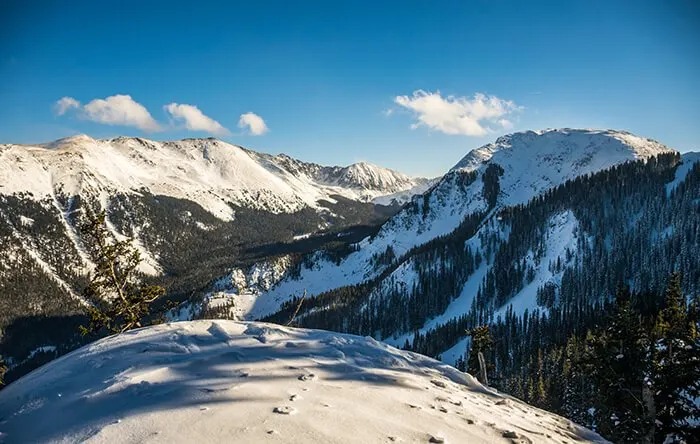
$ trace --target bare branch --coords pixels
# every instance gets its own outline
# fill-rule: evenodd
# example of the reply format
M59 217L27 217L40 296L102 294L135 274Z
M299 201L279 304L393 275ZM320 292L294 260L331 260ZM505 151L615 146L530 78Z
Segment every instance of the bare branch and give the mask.
M289 326L291 326L294 321L295 321L296 317L299 312L302 305L307 295L306 289L305 288L303 295L298 302L295 310L292 316L289 321L284 325Z

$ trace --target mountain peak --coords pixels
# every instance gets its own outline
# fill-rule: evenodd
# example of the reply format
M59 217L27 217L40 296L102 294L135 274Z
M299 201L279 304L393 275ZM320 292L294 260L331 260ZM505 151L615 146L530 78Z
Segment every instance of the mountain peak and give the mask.
M354 168L373 169L380 168L378 166L365 161L360 161L349 165L348 168Z
M410 188L414 185L408 185L415 181L405 174L362 161L340 169L335 180L336 184L369 190L381 190L392 193Z
M518 132L499 137L496 141L473 150L455 165L451 170L473 171L483 164L492 160L496 163L521 161L525 164L543 161L552 165L570 162L581 167L588 163L608 163L614 164L620 161L645 158L673 150L654 140L637 136L625 131L611 130L561 128Z
M85 134L78 134L76 135L70 136L39 145L45 148L52 149L57 149L69 146L84 145L82 144L95 143L96 140Z

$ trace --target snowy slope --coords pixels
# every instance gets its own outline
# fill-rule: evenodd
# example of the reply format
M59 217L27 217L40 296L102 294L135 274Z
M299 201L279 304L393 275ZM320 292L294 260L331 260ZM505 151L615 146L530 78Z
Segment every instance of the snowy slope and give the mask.
M60 191L67 195L87 195L104 198L117 192L135 193L145 188L152 193L195 201L221 219L230 220L233 216L229 203L275 212L294 212L306 206L319 207L319 199L332 200L331 196L336 194L355 200L370 201L377 197L407 190L424 183L424 179L414 179L397 172L365 163L355 164L348 167L327 167L301 162L283 155L273 156L257 153L214 139L188 139L170 142L159 142L138 138L121 137L113 139L97 140L83 135L63 139L41 146L0 145L0 194L29 192L40 198Z
M433 179L415 179L418 183L411 188L386 195L377 197L372 200L373 203L382 205L403 204L410 201L413 196L422 194L429 190L434 185L439 182L440 178L435 178Z
M483 189L481 177L489 164L497 164L505 171L500 178L500 193L498 197L498 206L507 206L525 203L547 190L579 176L596 172L629 161L646 158L672 150L658 142L620 131L577 129L556 129L551 130L519 132L501 137L494 142L472 151L453 167L436 189L446 195L430 201L430 215L420 220L414 217L410 220L400 213L394 219L414 229L439 235L452 231L464 217L478 208L485 209L486 203L481 194ZM453 197L449 193L455 186L449 180L454 174L476 172L479 177L466 191L465 195Z
M688 152L681 155L681 163L678 167L676 171L675 177L673 181L667 185L667 193L671 193L677 186L685 180L688 174L693 167L698 163L700 163L700 152Z
M558 129L516 133L498 138L495 142L472 151L424 195L414 197L412 205L405 208L385 223L377 235L360 243L360 250L350 255L338 265L329 261L317 260L312 268L303 268L299 279L286 278L258 297L254 304L247 303L250 309L245 319L256 319L276 311L281 304L292 296L300 296L304 290L313 295L344 285L356 284L378 276L383 269L372 266L372 258L390 246L399 257L414 247L455 230L467 215L488 211L488 204L483 194L483 175L490 164L497 164L505 171L499 179L500 189L495 208L525 203L547 190L579 176L596 172L624 162L645 158L672 150L654 140L638 137L624 131L576 129ZM494 214L493 209L486 217Z
M519 442L604 442L599 436L567 420L483 387L472 377L429 358L392 348L371 339L312 330L300 330L264 324L223 321L199 321L161 325L114 336L91 344L46 365L0 391L0 439L8 443L31 442L247 442L341 443L420 442L473 443Z
M494 318L505 315L508 309L520 317L527 310L531 312L536 309L546 312L547 308L537 305L537 289L545 285L560 286L564 268L557 272L550 266L560 260L564 267L574 260L575 253L567 260L567 251L576 252L576 247L580 234L578 222L572 211L568 210L551 216L544 230L542 256L537 258L531 249L522 259L536 270L532 280L519 291L501 307L495 307ZM468 313L471 309L479 288L487 272L492 268L493 264L484 261L465 282L460 293L447 307L442 314L426 321L417 331L424 334L439 326ZM467 243L473 251L486 251L480 240L495 232L502 240L507 237L507 228L496 219L489 224L485 225ZM467 336L455 346L441 354L442 361L454 366L458 359L463 357L466 350ZM402 346L407 341L412 343L415 331L381 339L394 346ZM405 285L410 288L415 279L404 279ZM388 277L387 281L392 278L393 274Z

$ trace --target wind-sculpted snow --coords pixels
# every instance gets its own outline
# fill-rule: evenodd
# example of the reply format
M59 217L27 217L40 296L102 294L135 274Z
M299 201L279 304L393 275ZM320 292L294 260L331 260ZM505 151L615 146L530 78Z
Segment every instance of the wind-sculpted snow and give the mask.
M0 441L8 443L43 442L244 442L345 443L406 442L486 443L506 442L604 442L598 435L566 420L480 385L473 377L432 359L393 348L369 338L281 327L267 324L226 321L197 321L161 325L133 331L98 341L50 363L0 391Z

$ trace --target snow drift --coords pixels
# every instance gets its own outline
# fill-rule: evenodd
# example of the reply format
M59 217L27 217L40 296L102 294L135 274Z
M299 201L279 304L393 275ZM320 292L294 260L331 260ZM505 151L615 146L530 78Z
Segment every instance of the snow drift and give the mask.
M393 348L372 339L313 330L287 328L269 324L226 321L198 321L158 325L107 338L73 352L29 374L0 392L0 442L296 442L445 442L449 443L538 442L604 442L599 436L560 417L538 409L482 386L470 376L432 359Z

